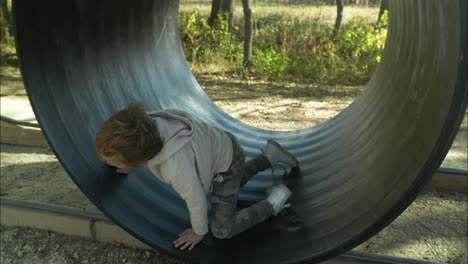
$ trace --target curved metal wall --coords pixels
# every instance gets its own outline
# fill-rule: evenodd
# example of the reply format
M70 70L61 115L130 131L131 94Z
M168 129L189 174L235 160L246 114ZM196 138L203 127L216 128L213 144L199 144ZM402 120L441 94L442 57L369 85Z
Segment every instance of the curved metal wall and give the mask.
M334 118L320 125L302 130L286 132L267 131L245 125L218 109L198 85L186 62L180 42L178 24L178 2L171 0L143 1L105 0L98 1L18 0L14 2L18 51L23 78L32 106L45 134L63 166L82 191L108 216L136 237L171 254L196 262L211 263L281 263L305 260L320 260L343 253L369 238L396 218L413 200L438 167L449 149L466 108L467 89L466 68L466 1L419 0L391 2L387 44L379 66L363 92L350 106ZM286 181L293 190L294 218L272 219L231 240L219 241L209 237L191 253L175 250L172 242L189 224L188 212L182 200L166 185L161 183L144 168L124 177L118 177L98 160L93 150L94 135L104 120L131 101L144 101L150 110L173 108L187 111L202 120L223 128L238 136L249 156L255 155L269 137L276 139L297 156L301 163L301 173L290 176ZM244 188L241 199L258 200L267 185L279 181L282 177L267 172L257 176Z

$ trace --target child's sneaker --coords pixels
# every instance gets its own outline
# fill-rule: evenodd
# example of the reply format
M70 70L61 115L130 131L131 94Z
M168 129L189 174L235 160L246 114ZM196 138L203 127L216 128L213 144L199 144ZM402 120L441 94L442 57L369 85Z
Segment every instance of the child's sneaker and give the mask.
M299 163L297 159L277 142L273 140L268 140L265 148L263 151L263 155L266 156L270 163L272 168L278 164L284 164L288 165L293 168L299 166Z
M268 196L266 199L273 207L274 211L273 215L277 215L283 208L287 207L285 204L286 202L292 194L292 193L285 185L281 184L280 184L278 185L277 185L272 188L268 188L267 190Z

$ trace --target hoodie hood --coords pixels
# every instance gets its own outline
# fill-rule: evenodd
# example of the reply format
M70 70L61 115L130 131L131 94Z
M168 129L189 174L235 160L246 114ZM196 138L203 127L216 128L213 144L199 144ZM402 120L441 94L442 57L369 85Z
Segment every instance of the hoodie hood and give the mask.
M164 162L185 145L191 141L191 136L193 132L193 124L187 115L183 112L175 110L169 110L161 112L152 112L148 113L154 120L159 131L161 139L163 143L163 147L159 153L151 160L151 164L156 165L160 164Z

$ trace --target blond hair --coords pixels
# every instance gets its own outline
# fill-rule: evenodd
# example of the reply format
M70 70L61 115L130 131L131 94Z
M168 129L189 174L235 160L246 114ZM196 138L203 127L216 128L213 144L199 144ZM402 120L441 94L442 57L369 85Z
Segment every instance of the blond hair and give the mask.
M124 109L113 114L101 127L96 135L95 146L95 150L99 156L112 157L116 156L121 162L130 167L136 167L143 162L148 161L161 151L162 145L158 130L154 122L151 118L145 111L144 105L140 103L131 103Z

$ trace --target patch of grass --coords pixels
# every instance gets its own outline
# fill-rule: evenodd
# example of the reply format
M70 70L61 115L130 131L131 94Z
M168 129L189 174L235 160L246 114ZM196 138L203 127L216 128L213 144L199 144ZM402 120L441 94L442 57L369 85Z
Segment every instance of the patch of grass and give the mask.
M301 18L307 20L312 20L319 19L330 24L335 23L336 13L336 6L326 5L290 5L266 3L252 3L251 7L254 19L262 16L266 16L274 14L280 14L285 17L294 18ZM377 20L379 9L378 7L345 6L343 12L343 23L354 17L362 17L372 21ZM200 3L187 3L181 2L180 4L179 11L183 13L189 13L196 10L208 17L211 10L211 2ZM243 17L243 11L241 3L235 2L233 7L235 20Z
M252 60L253 67L247 71L243 66L243 47L244 31L243 16L235 16L233 29L228 31L227 21L220 19L219 27L211 27L207 25L208 9L203 5L205 11L198 9L191 11L181 11L179 20L182 42L187 59L193 71L197 72L200 68L206 71L210 69L216 72L233 72L244 77L253 76L264 79L299 82L308 82L332 84L362 85L368 81L380 61L380 55L384 47L387 32L385 27L386 19L382 25L376 26L369 17L351 16L345 16L340 30L336 36L333 32L333 24L330 19L335 17L335 11L332 16L330 7L308 7L294 11L282 7L272 9L268 6L262 6L262 12L254 13ZM180 10L189 10L187 7Z

